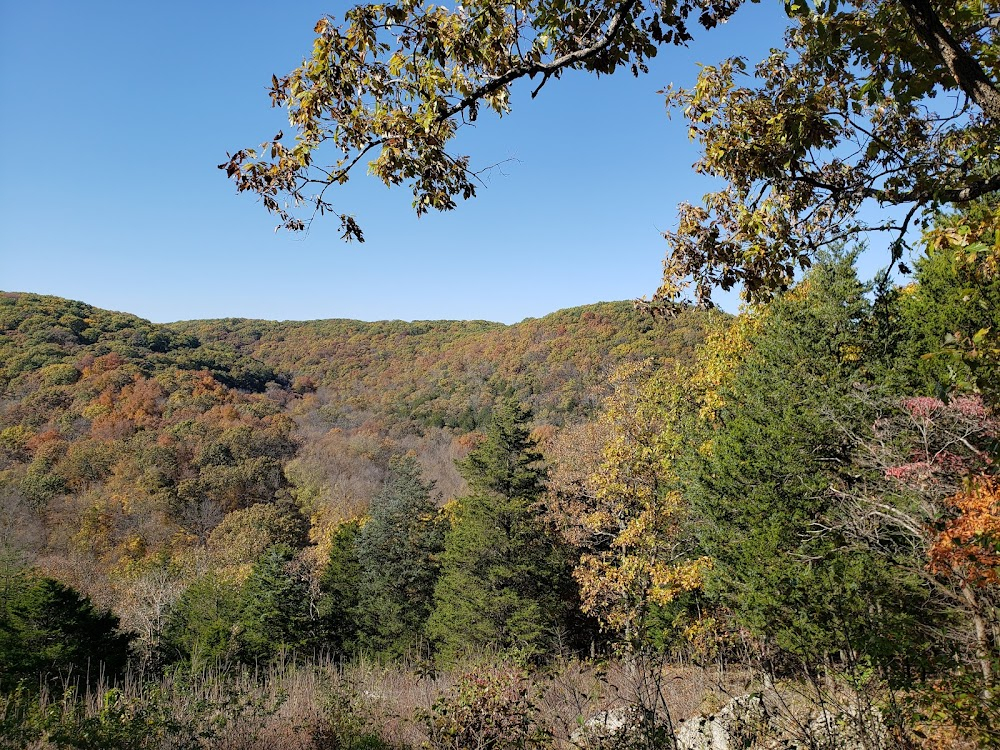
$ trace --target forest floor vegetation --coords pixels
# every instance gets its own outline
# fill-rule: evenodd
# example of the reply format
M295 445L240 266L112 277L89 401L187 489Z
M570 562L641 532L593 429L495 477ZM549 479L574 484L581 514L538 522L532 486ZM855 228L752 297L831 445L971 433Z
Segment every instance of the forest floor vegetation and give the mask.
M434 671L425 662L409 665L357 659L348 664L331 659L281 663L259 668L213 668L194 673L179 669L153 679L131 669L117 682L88 685L71 675L44 685L38 690L16 689L0 697L0 749L5 750L145 750L173 748L196 750L463 750L467 748L585 750L676 748L714 750L725 747L762 748L822 748L971 750L976 746L960 737L960 728L924 714L924 721L913 721L919 712L916 696L890 692L874 681L861 685L843 670L776 680L746 665L703 665L632 658L596 661L565 658L533 670L498 656ZM901 722L917 730L900 733Z

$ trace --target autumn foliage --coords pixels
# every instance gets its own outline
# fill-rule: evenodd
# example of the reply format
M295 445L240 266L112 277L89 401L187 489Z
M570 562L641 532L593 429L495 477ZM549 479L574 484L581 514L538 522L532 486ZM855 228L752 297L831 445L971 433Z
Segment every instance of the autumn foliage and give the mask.
M626 304L599 304L507 327L492 323L199 321L162 326L63 300L26 295L0 296L0 376L0 590L32 592L22 581L58 581L105 638L130 646L130 663L152 675L309 661L319 654L359 665L373 659L433 673L487 654L493 657L479 671L458 675L419 718L429 737L441 747L515 735L525 747L550 741L535 730L532 679L556 660L611 659L658 696L654 666L669 658L742 665L803 688L810 680L883 705L906 743L927 732L995 743L1000 518L994 361L986 344L996 324L995 281L933 243L913 285L872 296L854 272L852 253L831 253L805 280L768 305L730 316L690 311L668 321L644 317ZM0 611L0 643L25 670L41 670L24 645L47 636L65 640L77 625L56 620L42 597ZM630 707L631 715L663 719L658 699ZM64 668L77 652L54 649L50 668Z
M947 576L955 576L971 585L984 588L1000 584L1000 481L995 477L976 477L970 480L967 489L949 498L946 503L955 515L947 521L931 546L929 566L932 571Z

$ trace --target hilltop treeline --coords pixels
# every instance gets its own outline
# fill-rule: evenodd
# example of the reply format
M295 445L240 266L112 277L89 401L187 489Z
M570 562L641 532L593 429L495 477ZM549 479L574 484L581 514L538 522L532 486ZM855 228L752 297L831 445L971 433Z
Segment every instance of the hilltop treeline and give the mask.
M538 421L553 425L594 416L607 390L608 375L622 361L650 358L660 361L689 358L701 338L708 315L692 309L667 324L637 312L631 303L617 301L570 309L510 326L480 321L388 321L373 323L345 320L278 322L231 319L175 323L167 328L176 334L192 335L212 346L221 346L299 379L298 388L317 387L341 409L391 415L393 420L470 431L483 424L490 411L491 394L501 392L531 406Z

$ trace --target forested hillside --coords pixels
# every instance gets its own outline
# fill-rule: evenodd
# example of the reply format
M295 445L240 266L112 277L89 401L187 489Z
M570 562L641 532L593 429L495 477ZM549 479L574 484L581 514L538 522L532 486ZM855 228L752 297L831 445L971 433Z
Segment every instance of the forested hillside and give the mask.
M475 443L498 398L517 398L537 408L536 426L583 422L593 417L608 388L608 370L623 362L649 358L662 362L691 356L709 317L692 311L670 322L655 322L626 303L595 304L512 326L481 322L392 322L322 321L299 323L231 320L161 325L59 298L10 293L0 296L0 432L3 544L37 567L125 617L127 624L152 633L134 589L168 562L180 587L206 555L220 565L250 565L273 539L249 541L246 534L275 526L314 570L336 524L362 515L388 478L391 461L408 452L416 456L429 480L438 482L438 501L460 494L464 485L453 464Z
M622 361L647 358L658 360L690 358L701 337L707 317L694 309L667 324L636 312L631 302L597 304L563 311L510 326L480 321L464 322L438 321L365 323L345 320L276 323L235 319L171 324L168 329L258 360L277 371L299 379L299 390L316 386L342 409L392 416L394 420L413 420L428 426L448 426L468 431L477 427L489 411L492 394L504 392L530 404L538 420L555 425L593 416L606 392L608 376Z
M702 66L693 85L661 92L683 115L715 191L678 207L660 289L641 314L626 303L596 304L509 326L484 322L198 321L161 325L48 296L0 294L0 749L498 750L966 750L1000 745L1000 0L798 0L786 3L785 44L753 64L740 56ZM365 239L338 192L358 170L413 192L415 213L454 209L483 183L456 136L481 115L509 113L518 81L532 97L570 71L642 74L658 50L688 43L730 19L745 0L468 0L453 6L389 0L321 18L301 66L269 82L271 103L287 108L289 134L227 154L221 170L293 231L333 215L345 239ZM747 304L736 316L694 311L684 301L739 287ZM871 232L885 237L883 269L867 280L856 270Z

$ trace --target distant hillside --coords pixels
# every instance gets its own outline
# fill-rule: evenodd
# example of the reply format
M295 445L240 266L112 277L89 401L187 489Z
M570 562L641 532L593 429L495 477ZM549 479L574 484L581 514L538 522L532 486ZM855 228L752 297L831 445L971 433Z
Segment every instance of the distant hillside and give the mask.
M624 302L592 304L509 326L486 322L363 322L340 320L283 323L232 319L156 325L137 317L55 297L0 292L0 549L14 549L45 571L123 612L122 582L159 559L197 567L224 529L238 528L247 509L261 504L273 506L283 525L321 545L337 522L361 513L384 482L392 457L411 451L445 499L465 490L453 464L474 443L466 436L486 420L496 396L512 394L533 406L538 424L556 426L591 419L609 389L608 374L625 361L650 357L660 361L689 358L708 319L705 313L689 311L670 321L653 321Z
M284 322L233 319L185 322L168 325L169 330L256 360L293 378L308 378L346 408L391 414L427 425L474 429L488 412L492 392L512 392L533 406L537 419L557 424L590 416L607 391L607 376L624 361L637 358L686 359L701 339L707 315L700 311L687 311L671 321L659 321L636 311L630 302L610 302L572 308L510 326L482 321L363 322L347 320Z
M24 378L30 381L48 366L70 363L85 355L95 357L113 353L143 373L149 374L166 369L205 370L227 385L246 391L262 392L268 382L282 380L278 373L237 354L232 347L204 345L193 336L173 331L130 314L105 310L80 302L44 295L0 292L0 392L8 395L22 387Z

